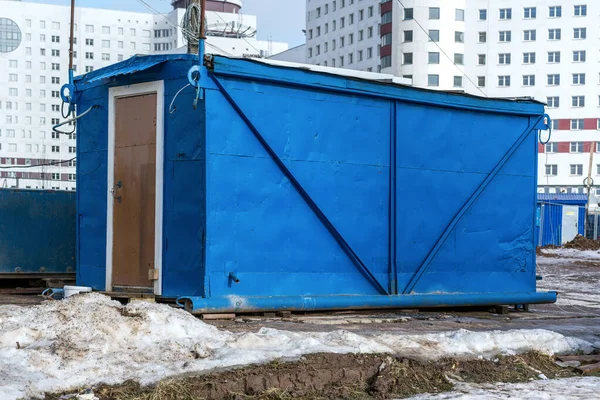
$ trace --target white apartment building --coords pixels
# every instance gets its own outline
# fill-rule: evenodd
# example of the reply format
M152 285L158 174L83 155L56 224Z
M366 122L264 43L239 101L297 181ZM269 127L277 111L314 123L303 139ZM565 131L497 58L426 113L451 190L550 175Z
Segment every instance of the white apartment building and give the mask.
M600 2L587 0L412 0L345 0L345 7L340 8L340 1L307 0L307 37L306 62L323 65L327 59L346 57L352 49L336 49L336 53L325 57L323 51L325 43L340 42L340 35L357 34L358 26L324 34L324 23L332 24L332 19L348 18L348 14L374 6L380 17L378 24L380 43L368 46L379 46L379 58L362 65L345 63L344 68L377 70L412 79L414 86L445 90L461 90L481 96L514 98L529 97L547 103L553 129L550 143L539 147L539 164L538 177L540 192L586 192L583 183L589 172L590 150L593 156L591 175L598 187L593 194L600 195ZM331 13L336 2L336 15ZM327 5L329 15L323 15ZM321 35L315 36L320 27Z
M311 64L360 70L378 72L379 58L380 56L378 52L380 40L378 28L381 17L378 2L370 0L307 0L306 37L306 61Z
M469 53L466 73L475 80L486 95L493 97L531 97L548 104L547 112L551 118L553 128L551 142L545 146L540 145L538 179L540 192L586 192L583 183L589 172L590 150L592 150L592 178L600 186L600 149L597 145L600 137L600 2L585 0L538 0L534 1L508 0L493 3L486 0L469 0L469 11L467 15L468 32L466 46ZM593 193L600 196L600 187Z
M62 121L60 90L63 84L68 83L70 7L10 0L0 0L0 187L74 190L76 175L76 131L69 135L53 133L52 126ZM186 11L175 1L173 10L167 15L76 7L75 20L74 68L76 76L137 55L185 51L185 44L178 25ZM207 41L207 52L234 56L265 57L275 52L286 50L287 44L256 40L257 21L255 16L240 14L241 0L208 0L207 19L210 37ZM74 126L63 126L63 130L73 130Z

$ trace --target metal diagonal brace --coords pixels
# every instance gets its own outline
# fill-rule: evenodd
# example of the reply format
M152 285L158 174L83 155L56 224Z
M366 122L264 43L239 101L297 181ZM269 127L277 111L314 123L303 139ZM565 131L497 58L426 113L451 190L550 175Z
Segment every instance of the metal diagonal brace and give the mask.
M218 79L214 76L211 77L223 95L252 132L262 146L273 160L284 175L333 237L355 266L368 278L372 285L376 287L381 294L389 294L387 290L383 287L372 273L362 261L322 211L275 152L234 100Z
M405 288L402 294L407 294L413 291L422 276L429 267L435 257L450 235L453 230L464 215L492 181L529 135L531 131L537 128L539 123L545 116L541 116L533 125L531 121L526 129L490 173L474 193L454 217L424 261L415 273Z

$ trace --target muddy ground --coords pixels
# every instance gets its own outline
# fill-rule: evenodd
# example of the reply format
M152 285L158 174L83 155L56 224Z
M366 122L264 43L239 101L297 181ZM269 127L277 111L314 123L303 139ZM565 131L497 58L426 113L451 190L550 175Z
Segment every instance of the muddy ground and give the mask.
M461 361L450 359L433 363L381 355L348 355L320 354L307 356L296 362L283 362L166 380L153 387L142 388L133 381L120 386L92 388L100 399L137 400L248 399L316 399L320 398L369 399L401 398L423 393L434 393L451 390L453 381L478 382L524 382L539 378L540 372L552 379L576 375L575 370L557 367L552 358L533 353L501 358L496 361L471 360ZM539 290L559 290L559 303L549 305L532 305L529 312L509 312L506 316L487 309L425 310L383 310L379 311L293 314L288 318L273 318L245 315L226 321L205 321L224 329L236 332L254 332L263 327L294 331L327 331L342 329L366 336L383 332L412 334L451 331L462 329L477 331L519 329L547 329L595 343L600 343L600 252L596 250L558 249L541 249L538 259ZM40 297L5 295L0 294L0 304L15 304L30 305L42 301ZM57 399L59 395L49 395L46 399Z
M307 356L296 362L277 362L204 375L186 376L165 380L155 386L143 387L134 382L127 382L121 385L95 387L94 394L101 400L132 400L257 399L381 399L404 398L424 393L437 393L451 391L454 386L452 382L487 383L504 382L509 383L526 382L540 378L541 374L550 379L564 378L578 375L575 369L558 367L553 357L532 352L516 356L500 357L494 360L476 360L462 361L454 359L443 359L436 362L424 362L387 355L356 355L318 354ZM47 395L46 400L59 400L63 394Z

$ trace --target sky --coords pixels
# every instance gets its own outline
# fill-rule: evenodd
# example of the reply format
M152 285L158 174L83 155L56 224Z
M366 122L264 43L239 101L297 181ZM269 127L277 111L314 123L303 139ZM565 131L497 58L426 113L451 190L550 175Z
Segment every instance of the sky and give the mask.
M286 42L292 47L304 43L304 35L302 31L305 26L305 20L306 0L244 0L242 11L248 14L258 15L258 39ZM127 11L150 12L139 0L76 0L76 5L84 7L104 8ZM171 9L170 0L143 0L159 12L167 12ZM30 2L66 5L70 5L70 0L24 0Z

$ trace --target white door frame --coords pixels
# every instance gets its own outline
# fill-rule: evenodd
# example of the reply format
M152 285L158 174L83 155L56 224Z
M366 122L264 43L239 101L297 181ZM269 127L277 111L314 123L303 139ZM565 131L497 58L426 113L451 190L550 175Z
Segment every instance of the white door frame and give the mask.
M108 111L108 156L107 199L107 229L106 262L106 291L112 291L113 243L113 205L114 198L111 190L114 186L115 131L116 127L115 110L116 99L130 96L156 93L157 99L156 138L156 186L155 191L156 195L155 204L155 267L158 271L158 279L154 283L154 294L162 295L162 270L163 214L164 134L164 81L157 81L109 88Z

